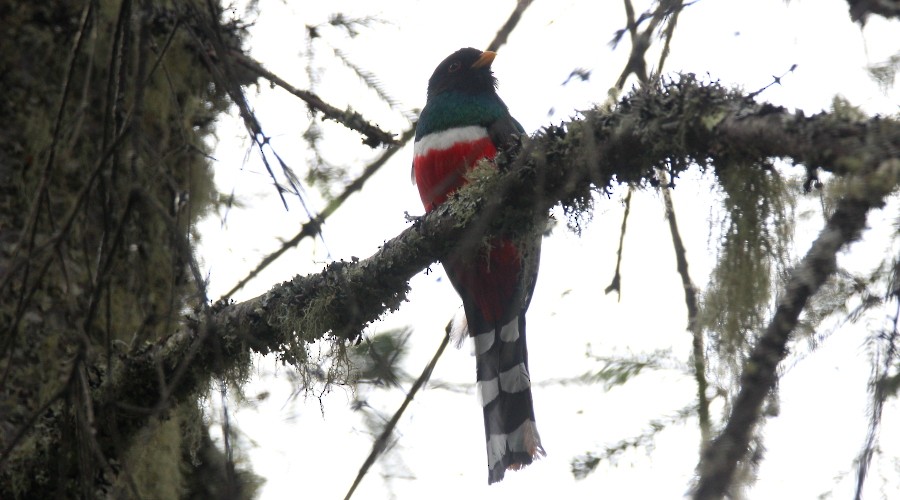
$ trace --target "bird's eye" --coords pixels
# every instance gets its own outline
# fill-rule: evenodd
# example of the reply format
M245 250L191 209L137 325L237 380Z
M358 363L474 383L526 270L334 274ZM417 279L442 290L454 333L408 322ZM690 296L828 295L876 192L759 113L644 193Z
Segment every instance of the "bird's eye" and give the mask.
M459 61L455 61L449 66L448 71L449 73L453 73L459 70L461 66L461 64Z

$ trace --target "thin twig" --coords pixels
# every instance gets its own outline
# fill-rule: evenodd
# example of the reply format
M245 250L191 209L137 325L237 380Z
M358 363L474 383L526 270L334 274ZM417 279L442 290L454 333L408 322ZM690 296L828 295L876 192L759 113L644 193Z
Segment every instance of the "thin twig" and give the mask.
M698 417L701 435L701 451L706 447L711 435L711 425L709 409L709 400L707 394L708 382L706 378L706 357L703 333L699 327L697 320L699 312L697 296L697 289L690 278L685 248L677 224L668 176L664 171L660 171L666 218L668 222L677 264L677 271L681 278L684 292L684 297L688 315L687 329L692 335L693 374L697 383L698 407Z
M379 436L374 442L370 453L365 461L362 465L354 481L345 497L345 500L350 499L363 478L374 463L381 454L387 447L388 441L400 418L419 390L427 381L430 377L439 359L449 342L450 336L449 332L450 328L448 325L445 335L435 354L411 388L403 402Z
M634 187L629 185L629 190L624 202L625 206L620 232L619 245L618 245L616 265L614 276L611 282L604 291L605 294L608 294L615 290L621 300L621 290L620 286L621 276L620 271L624 242L624 238L626 233L627 223L630 212L631 199Z
M660 60L660 69L668 53L669 42L674 31L674 24L677 20L678 13L693 2L686 3L682 0L659 1L657 8L651 13L647 11L635 19L635 12L631 0L624 0L626 13L627 24L626 28L617 32L612 42L613 47L618 44L625 32L629 33L632 46L628 62L619 77L615 87L621 91L629 75L634 74L642 84L647 84L650 80L647 71L646 54L651 45L651 40L656 29L667 17L672 16L665 36L666 40ZM639 31L638 27L646 20L650 21L643 31ZM661 71L657 69L657 74Z
M197 12L197 18L206 20L205 24L198 26L187 26L187 31L201 47L209 46L213 51L202 50L197 51L217 84L222 86L236 106L252 141L259 150L262 162L273 183L285 209L289 208L283 192L288 191L278 180L266 154L265 147L269 142L270 138L264 134L262 127L251 108L238 79L234 77L231 65L233 58L228 56L230 52L222 38L217 20L219 14L213 0L206 0L206 15ZM292 182L296 177L282 161L282 169L293 193L303 202L299 186ZM308 214L311 220L313 214Z
M529 7L533 0L518 0L516 7L506 22L497 33L492 41L488 46L486 50L491 51L496 51L507 42L509 35L519 22L524 11Z
M685 6L683 0L675 0L673 8L672 6L670 17L666 25L664 35L663 33L664 42L660 57L655 73L656 76L661 75L664 64L670 52L670 45L674 35L674 31L677 24L678 17Z
M627 20L627 30L630 36L631 42L631 51L627 62L616 83L615 87L621 90L624 86L626 79L633 73L641 83L646 83L648 80L646 69L645 55L650 45L650 37L655 26L655 17L652 25L643 32L638 32L638 25L641 21L636 21L634 15L634 8L631 0L624 0Z
M343 111L325 102L318 96L310 91L297 89L279 76L264 68L262 64L246 55L232 49L229 54L237 63L285 90L304 101L311 109L322 113L324 118L333 120L352 130L359 132L364 136L363 143L373 148L384 145L392 145L397 144L394 135L384 131L372 124L357 112L349 110Z
M772 86L781 84L781 80L789 74L796 70L798 64L792 64L792 66L780 76L772 76L772 81L763 87L747 95L749 96L747 97L754 98Z

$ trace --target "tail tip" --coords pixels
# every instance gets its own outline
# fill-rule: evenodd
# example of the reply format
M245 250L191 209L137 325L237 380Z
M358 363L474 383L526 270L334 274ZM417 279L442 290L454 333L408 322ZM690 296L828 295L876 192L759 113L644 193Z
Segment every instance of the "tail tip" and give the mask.
M534 421L528 420L520 429L522 441L520 443L525 446L517 447L518 451L507 448L500 453L498 457L489 455L489 459L497 458L496 462L489 464L489 476L488 483L492 484L503 480L506 470L518 471L547 455L543 447ZM504 444L509 443L504 438Z

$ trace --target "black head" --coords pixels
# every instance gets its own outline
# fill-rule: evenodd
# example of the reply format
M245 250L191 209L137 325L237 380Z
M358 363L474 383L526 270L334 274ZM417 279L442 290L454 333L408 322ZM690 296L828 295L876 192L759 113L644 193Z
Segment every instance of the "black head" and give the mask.
M496 79L493 75L490 66L497 53L488 51L483 52L473 48L464 48L455 52L442 61L435 70L428 83L428 98L450 90L454 90L469 93L492 92L496 89Z

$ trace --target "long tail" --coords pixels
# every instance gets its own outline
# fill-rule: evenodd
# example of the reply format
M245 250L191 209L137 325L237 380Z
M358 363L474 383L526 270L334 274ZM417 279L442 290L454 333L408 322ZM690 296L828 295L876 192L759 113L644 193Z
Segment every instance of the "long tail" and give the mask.
M530 464L540 455L546 456L536 427L528 366L525 332L525 311L502 327L474 335L477 371L477 387L483 408L489 473L488 484L503 480L506 469L516 470Z

